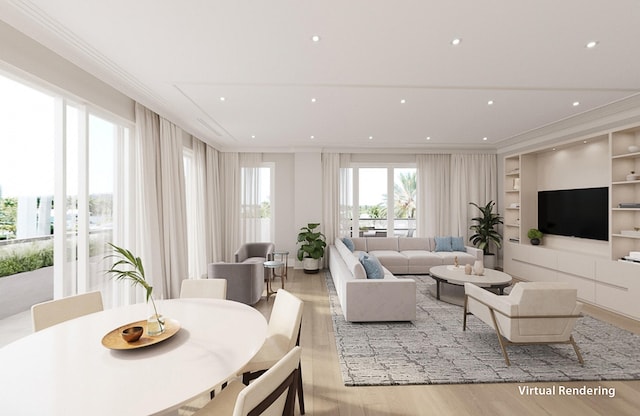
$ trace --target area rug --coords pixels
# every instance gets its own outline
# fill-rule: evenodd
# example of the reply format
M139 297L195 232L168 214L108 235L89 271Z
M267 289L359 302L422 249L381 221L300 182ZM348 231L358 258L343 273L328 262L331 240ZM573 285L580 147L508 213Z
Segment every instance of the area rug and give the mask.
M327 271L326 278L338 354L344 385L351 386L422 384L448 384L509 382L631 380L640 379L640 336L634 334L588 316L579 319L573 333L585 361L584 365L580 365L571 345L508 346L511 366L507 366L503 358L495 331L474 316L468 316L467 331L462 331L462 307L435 300L429 292L429 286L435 284L429 276L410 276L417 282L417 316L414 322L362 323L350 323L345 321L330 274Z

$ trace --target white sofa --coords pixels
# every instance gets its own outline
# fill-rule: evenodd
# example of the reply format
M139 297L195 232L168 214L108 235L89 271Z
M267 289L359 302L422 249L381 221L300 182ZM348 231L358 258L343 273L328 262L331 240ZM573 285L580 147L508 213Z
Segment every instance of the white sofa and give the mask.
M348 249L340 239L336 239L335 244L329 247L329 267L345 319L350 322L401 321L410 321L416 318L416 285L414 279L399 279L386 269L384 279L367 279L365 271L357 256Z
M428 274L431 267L441 265L452 265L457 257L459 265L472 264L477 260L483 260L483 251L474 247L465 246L465 251L436 251L436 245L435 238L389 237L364 237L364 238L351 238L354 244L356 257L362 251L376 256L382 265L394 274Z
M471 264L478 259L482 259L482 250L467 246L465 252L432 252L436 241L432 238L376 237L366 237L362 238L353 238L355 249L352 253L340 238L336 239L334 245L329 246L329 267L345 319L351 322L380 321L410 321L416 318L416 285L414 280L406 278L399 279L393 274L427 274L432 266L447 264L454 264L454 260L457 256L459 264ZM359 260L360 252L367 252L376 256L384 268L384 279L367 279L365 270Z

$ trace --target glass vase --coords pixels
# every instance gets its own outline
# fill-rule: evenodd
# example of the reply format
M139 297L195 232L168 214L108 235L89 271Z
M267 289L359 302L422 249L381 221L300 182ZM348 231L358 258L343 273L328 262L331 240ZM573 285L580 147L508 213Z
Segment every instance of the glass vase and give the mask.
M165 322L164 318L161 313L159 307L159 303L154 301L153 297L149 298L148 307L147 330L147 335L152 336L156 336L160 335L164 332L165 328Z

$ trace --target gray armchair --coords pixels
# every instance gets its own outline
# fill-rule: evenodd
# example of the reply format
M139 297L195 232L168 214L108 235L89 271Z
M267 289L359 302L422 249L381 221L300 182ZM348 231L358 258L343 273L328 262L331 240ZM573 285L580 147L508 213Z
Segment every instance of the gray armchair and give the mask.
M212 263L208 265L207 278L219 278L227 280L227 299L236 301L251 305L257 303L260 299L264 290L265 279L267 271L262 263L273 258L273 252L275 248L274 243L245 243L234 253L235 263Z
M273 253L275 249L275 244L268 242L256 242L252 243L245 243L234 253L235 263L254 262L260 262L261 264L269 260L273 260Z
M261 298L264 288L264 267L262 263L255 262L253 263L212 263L208 265L208 278L226 279L227 283L227 299L251 305L257 303Z

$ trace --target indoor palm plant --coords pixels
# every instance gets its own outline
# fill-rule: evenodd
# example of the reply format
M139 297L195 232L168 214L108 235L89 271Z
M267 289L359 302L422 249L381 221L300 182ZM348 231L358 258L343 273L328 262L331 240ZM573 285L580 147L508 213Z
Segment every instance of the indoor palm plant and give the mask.
M477 248L483 250L485 267L494 268L495 264L495 260L494 253L491 252L491 244L495 245L498 250L501 246L502 242L502 237L497 228L498 225L503 223L503 219L498 213L494 213L493 209L495 205L495 201L489 201L484 207L472 202L469 204L474 206L480 210L481 215L471 219L476 222L469 229L474 232L469 239Z
M159 314L152 294L153 288L146 280L143 264L141 259L128 250L117 246L111 243L107 243L113 250L112 254L105 256L105 260L112 258L116 260L109 270L104 272L117 280L129 280L133 286L142 286L146 292L146 299L147 303L151 302L153 310L147 321L147 334L152 336L160 334L164 332L165 322L164 318Z
M320 224L318 223L309 223L306 227L302 227L298 235L297 241L299 245L297 252L297 256L298 260L303 262L303 268L305 273L317 273L319 269L320 260L324 255L326 243L324 234L319 231L316 231Z

